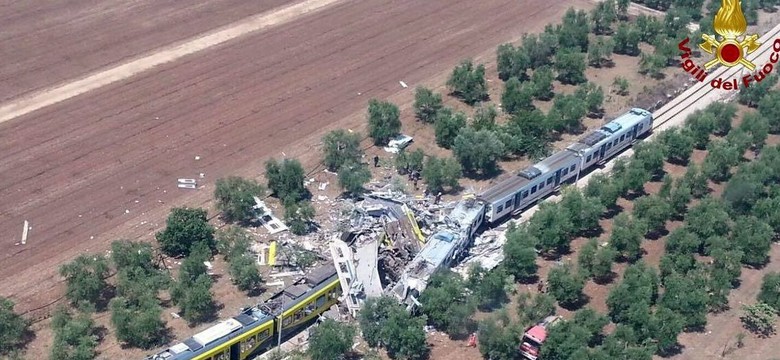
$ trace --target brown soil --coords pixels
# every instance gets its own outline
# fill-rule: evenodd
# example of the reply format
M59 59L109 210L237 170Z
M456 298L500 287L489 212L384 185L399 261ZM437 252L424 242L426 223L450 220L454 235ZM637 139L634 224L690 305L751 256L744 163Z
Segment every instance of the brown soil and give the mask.
M117 1L99 2L78 0L65 2L26 1L20 2L10 2L4 5L0 22L4 25L0 40L4 44L3 61L0 65L0 102L89 73L101 68L127 60L147 51L221 26L242 19L248 15L260 13L293 1L291 0L251 1L242 0L178 1L171 0L153 1L149 0L126 2Z

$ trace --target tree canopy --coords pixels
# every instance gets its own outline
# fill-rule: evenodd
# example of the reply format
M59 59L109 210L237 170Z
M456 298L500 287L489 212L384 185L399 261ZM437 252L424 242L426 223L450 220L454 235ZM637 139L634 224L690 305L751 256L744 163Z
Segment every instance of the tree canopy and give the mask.
M314 328L309 339L309 346L307 353L312 360L336 360L341 359L346 355L351 352L356 330L354 327L348 324L337 322L332 319L326 319Z
M0 296L0 354L5 354L10 352L19 346L23 342L25 334L28 330L29 322L13 311L14 303L10 300Z
M322 139L324 148L324 163L328 170L335 172L340 170L344 164L348 164L359 163L364 153L360 147L360 134L347 131L343 129L337 129L326 134Z
M422 175L427 185L428 189L431 193L437 193L444 190L444 187L449 187L450 189L454 189L458 186L458 182L462 175L462 169L460 164L453 158L439 158L431 155L427 160L423 169Z
M415 89L415 100L413 106L415 113L417 119L426 123L433 123L435 120L438 113L443 107L442 96L425 87L420 86Z
M80 313L75 316L69 313L66 308L60 307L55 312L53 316L52 325L54 332L54 338L50 354L50 360L90 360L95 358L97 354L96 349L98 342L97 330L93 321L90 313Z
M346 192L351 195L355 195L363 192L364 190L363 185L371 179L371 173L368 167L363 163L347 163L342 166L338 174L339 186Z
M234 176L225 178L221 178L216 181L214 195L217 209L227 221L232 221L243 222L251 220L255 214L253 207L255 205L254 196L260 196L265 191L262 186L253 180Z
M463 60L459 65L455 67L447 82L447 86L449 87L453 95L458 97L469 105L473 105L488 98L487 85L485 77L485 70L484 65L480 64L475 66L471 60Z
M162 251L168 255L175 256L188 255L192 246L198 243L203 243L212 249L216 249L216 243L214 237L214 229L208 222L206 210L202 209L184 208L174 208L168 216L167 221L166 228L156 234L156 239L160 243Z
M386 297L368 298L357 316L363 336L369 346L374 347L383 346L391 358L404 358L410 360L421 360L427 357L428 349L423 328L426 322L425 317L415 317L409 314L394 298Z
M467 127L462 129L454 141L453 148L454 155L460 162L465 173L473 173L480 172L483 174L492 174L497 171L497 162L505 153L505 145L498 138L495 132L488 130L481 130L477 131Z
M266 172L265 175L268 182L268 186L275 196L280 199L283 203L290 202L297 202L305 198L308 192L304 186L305 176L305 172L300 162L295 159L285 159L280 162L272 158L265 163Z
M67 283L66 296L73 304L77 304L83 301L95 305L99 302L108 286L105 280L109 270L108 263L103 256L86 254L78 257L71 262L60 267L60 275L65 277Z
M402 126L400 119L400 111L397 106L389 102L370 99L368 106L368 112L367 116L368 122L369 135L374 141L374 145L380 146L386 145L391 138L399 134Z
M421 309L431 324L435 327L453 336L463 336L468 334L469 319L475 309L475 305L471 298L467 295L466 288L461 276L448 270L442 270L433 275L429 280L427 287L420 296Z

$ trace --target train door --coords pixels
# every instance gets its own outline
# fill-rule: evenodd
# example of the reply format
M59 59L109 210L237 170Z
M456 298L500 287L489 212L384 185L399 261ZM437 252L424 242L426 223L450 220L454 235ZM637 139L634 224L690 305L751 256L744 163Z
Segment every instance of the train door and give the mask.
M520 203L522 199L521 194L522 196L522 191L519 191L514 197L514 204L513 211L516 210L518 210L520 207Z
M240 360L240 350L241 342L237 342L230 347L230 360Z
M601 146L599 153L599 160L602 160L604 158L606 150L606 144L605 144Z
M635 125L632 130L632 140L635 140L637 137L638 129L638 125Z
M556 187L560 184L561 176L561 169L559 169L555 174L555 179L554 186Z

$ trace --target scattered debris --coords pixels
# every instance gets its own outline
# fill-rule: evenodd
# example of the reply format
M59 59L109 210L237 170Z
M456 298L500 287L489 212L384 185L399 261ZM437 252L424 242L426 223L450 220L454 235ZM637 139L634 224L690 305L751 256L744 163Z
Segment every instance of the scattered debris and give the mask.
M399 81L399 84L404 88L408 88L408 85L403 81Z
M413 141L413 137L406 135L400 134L394 138L389 140L388 145L383 149L387 152L391 153L396 154L406 147Z
M195 156L195 158L194 158L196 161L200 160L200 156Z
M29 229L30 229L28 220L25 220L24 222L22 235L21 242L22 245L25 245L28 237L28 233Z
M270 209L266 205L262 200L255 196L254 199L256 203L254 207L258 214L257 218L268 231L272 235L288 230L287 226L280 220L274 216Z
M285 285L285 282L280 280L279 281L271 282L266 283L265 285L269 287L275 286L278 287L282 287L282 289Z
M181 178L176 182L178 182L177 186L178 188L191 189L195 189L197 188L197 184L195 179L191 179ZM163 192L166 193L165 189Z

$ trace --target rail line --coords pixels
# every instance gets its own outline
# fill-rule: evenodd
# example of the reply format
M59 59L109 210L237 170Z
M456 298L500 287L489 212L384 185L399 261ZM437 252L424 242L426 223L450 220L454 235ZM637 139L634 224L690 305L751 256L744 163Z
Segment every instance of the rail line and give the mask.
M708 95L714 91L719 90L710 86L709 82L701 82L693 85L681 94L662 106L654 116L656 120L653 127L654 130L668 122L681 112L678 108L682 105L690 105L689 100L695 100ZM763 46L756 52L748 56L760 68L765 61L756 61L763 60L764 55L773 51L771 41L773 41L780 32L780 25L773 28L759 39ZM743 67L731 67L729 68L721 66L711 73L708 78L731 78L740 72ZM780 71L777 67L775 65L775 71ZM664 119L665 115L672 113L670 115ZM691 93L686 95L687 91ZM675 110L676 112L670 113Z

